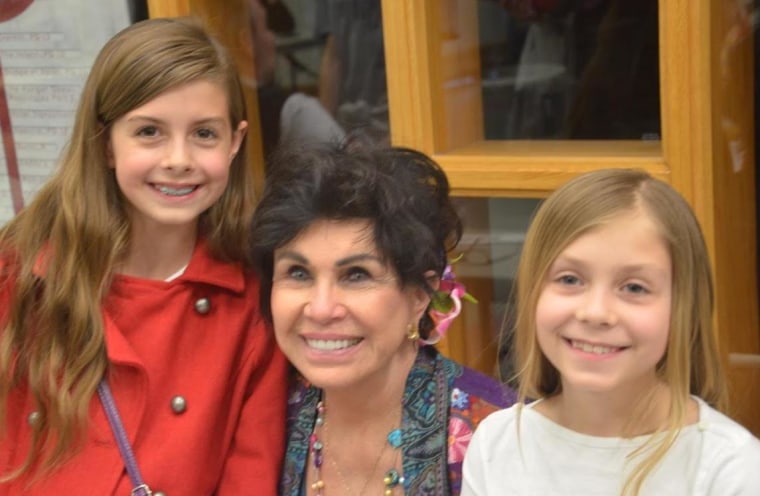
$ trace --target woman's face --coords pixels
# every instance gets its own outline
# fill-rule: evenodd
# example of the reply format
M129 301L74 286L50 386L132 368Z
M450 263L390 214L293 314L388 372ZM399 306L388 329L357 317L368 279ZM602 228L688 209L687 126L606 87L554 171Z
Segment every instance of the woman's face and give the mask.
M353 388L370 393L377 387L393 381L404 381L416 355L416 346L406 337L409 324L418 322L430 299L424 290L415 286L401 289L395 270L382 259L372 237L372 226L368 221L358 220L339 221L317 220L293 240L275 251L271 305L275 333L278 343L291 362L312 384L325 389Z

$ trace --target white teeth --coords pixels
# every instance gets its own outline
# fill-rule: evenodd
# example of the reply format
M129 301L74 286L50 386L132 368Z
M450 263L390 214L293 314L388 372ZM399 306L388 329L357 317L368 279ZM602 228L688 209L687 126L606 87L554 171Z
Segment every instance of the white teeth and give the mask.
M355 345L361 341L360 339L325 340L310 339L306 339L307 345L312 348L324 351L332 351L345 349Z
M597 345L591 345L591 344L579 341L571 340L571 346L582 351L599 355L610 353L617 351L620 348L614 347L609 347Z
M161 185L156 188L163 194L174 196L179 196L186 195L194 191L195 187L193 186L181 188L173 188L166 186Z

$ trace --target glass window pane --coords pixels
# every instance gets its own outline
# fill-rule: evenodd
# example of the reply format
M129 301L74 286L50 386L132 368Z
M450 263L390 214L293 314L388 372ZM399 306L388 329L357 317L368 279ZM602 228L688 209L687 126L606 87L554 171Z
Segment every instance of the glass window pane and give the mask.
M502 332L508 332L511 326L509 319L514 315L508 309L512 296L513 282L525 234L531 218L540 201L536 199L502 198L457 198L457 204L464 223L465 231L457 251L463 257L452 267L458 278L466 285L468 291L479 301L476 305L464 304L462 316L464 339L457 341L457 349L450 350L454 357L485 372L508 379L514 371L508 354L509 339L500 339Z
M660 139L658 48L658 0L504 0L478 0L478 26L480 46L484 138L490 139Z
M281 2L249 0L254 58L256 62L256 79L265 155L281 142L313 142L341 140L348 134L361 134L377 142L389 142L388 111L381 11L381 0L289 0Z

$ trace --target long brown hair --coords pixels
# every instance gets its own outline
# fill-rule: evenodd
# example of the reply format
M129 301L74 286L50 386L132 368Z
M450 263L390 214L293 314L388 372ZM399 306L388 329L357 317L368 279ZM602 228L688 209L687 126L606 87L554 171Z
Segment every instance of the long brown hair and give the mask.
M561 252L578 237L626 212L642 211L659 227L659 233L669 250L673 272L670 329L666 353L657 366L657 375L671 392L671 407L661 436L645 450L632 456L648 453L634 468L625 485L624 494L637 494L644 480L669 449L685 421L690 394L697 395L716 408L724 410L726 401L724 379L712 319L714 301L713 284L708 253L698 222L688 204L673 188L642 171L626 169L607 169L584 174L561 186L541 205L528 231L518 268L517 283L518 308L515 329L515 355L520 383L518 392L521 401L558 395L562 389L559 372L541 352L536 336L536 308L550 266Z
M85 430L89 403L108 366L100 304L108 290L115 265L123 259L131 233L124 200L107 159L107 141L111 124L117 119L168 90L200 79L218 83L227 93L230 122L234 131L245 118L245 104L234 65L226 50L192 19L153 19L134 24L115 35L99 52L82 91L71 137L55 174L34 198L32 202L0 231L0 254L5 264L0 271L1 284L13 285L13 295L0 340L0 416L0 426L6 426L9 395L20 385L27 384L39 414L33 425L32 445L24 464L1 476L8 480L39 466L43 472L61 464ZM199 218L199 233L206 238L213 255L223 261L238 261L248 265L248 228L253 209L252 179L243 144L231 164L228 184L220 199Z

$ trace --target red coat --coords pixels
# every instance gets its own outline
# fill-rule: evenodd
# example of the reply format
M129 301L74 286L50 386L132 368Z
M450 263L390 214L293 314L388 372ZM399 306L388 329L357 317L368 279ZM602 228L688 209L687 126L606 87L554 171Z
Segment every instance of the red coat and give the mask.
M214 261L200 242L184 274L171 282L146 280L116 275L104 306L106 344L111 365L109 383L145 482L155 491L171 496L219 494L239 495L244 494L275 495L284 447L284 425L286 386L286 362L258 311L258 283L252 275L246 275L239 266ZM27 488L25 494L130 495L131 485L97 394L90 405L90 421L84 446L65 465ZM0 442L0 470L18 466L26 455L30 440L29 415L36 409L30 395L22 388L10 397L6 435ZM0 485L0 495L20 494L28 479ZM7 308L8 295L0 291L0 308Z

